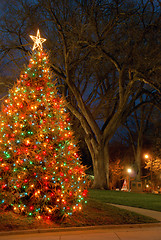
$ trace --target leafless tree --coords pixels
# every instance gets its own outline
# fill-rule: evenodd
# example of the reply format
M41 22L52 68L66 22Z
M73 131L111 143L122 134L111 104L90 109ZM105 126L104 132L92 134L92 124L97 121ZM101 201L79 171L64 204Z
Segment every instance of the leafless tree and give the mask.
M142 164L141 164L143 157L143 145L145 140L145 136L146 136L148 131L151 124L151 116L154 109L154 106L152 105L142 105L139 109L132 114L125 123L124 125L128 131L128 133L130 141L133 151L135 162L135 168L136 176L136 180L141 181L141 170ZM142 99L139 100L142 102Z
M81 0L39 0L35 1L23 0L9 0L0 26L1 40L1 58L8 56L13 56L15 63L24 63L30 52L28 45L29 40L28 35L36 32L38 26L42 31L42 35L48 39L46 43L46 48L50 50L51 60L51 69L59 81L60 85L59 89L66 98L67 102L67 106L80 122L84 137L92 158L95 177L93 187L98 188L108 188L109 184L109 155L108 146L109 142L116 130L127 117L141 105L145 103L144 98L141 103L136 101L144 94L148 95L152 93L147 87L147 83L153 90L153 101L159 98L161 93L160 66L161 57L159 53L161 48L160 39L161 34L160 21L160 5L154 5L153 0L141 1L138 5L137 1L123 1L117 0L107 1L89 0L85 1ZM101 118L102 124L97 120Z

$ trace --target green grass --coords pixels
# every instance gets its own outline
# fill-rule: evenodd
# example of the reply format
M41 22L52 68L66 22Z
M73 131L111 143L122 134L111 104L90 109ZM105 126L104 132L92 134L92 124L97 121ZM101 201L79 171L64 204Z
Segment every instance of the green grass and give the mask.
M83 211L75 213L70 217L61 221L38 220L16 214L10 211L6 211L0 212L0 231L7 231L27 229L55 228L68 227L76 227L87 226L104 225L136 224L147 223L153 223L158 221L149 217L143 216L136 213L132 212L122 209L106 204L107 203L112 203L126 205L161 211L161 195L157 195L148 193L133 193L102 190L89 190L89 197L87 203L83 208Z
M137 193L116 191L102 190L95 190L91 189L90 191L89 189L89 198L95 200L106 203L110 203L124 205L136 207L153 210L160 211L161 213L161 194L143 193Z
M89 199L87 204L84 206L83 211L75 213L70 217L62 220L63 221L53 220L54 221L46 220L37 220L33 218L20 215L14 213L10 211L5 211L0 213L0 231L11 231L15 230L36 229L40 229L68 227L80 227L84 226L107 225L114 225L131 224L154 223L159 222L152 218L140 215L139 214L122 209L100 202Z

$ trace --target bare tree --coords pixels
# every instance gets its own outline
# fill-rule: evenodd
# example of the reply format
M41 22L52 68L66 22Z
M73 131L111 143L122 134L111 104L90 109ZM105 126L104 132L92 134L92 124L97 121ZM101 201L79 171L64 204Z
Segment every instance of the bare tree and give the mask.
M108 188L109 184L109 157L108 144L119 125L135 110L141 105L145 103L144 99L138 103L137 101L143 94L147 95L152 93L147 87L147 83L154 89L153 96L155 96L154 101L160 97L161 88L160 73L160 60L159 51L161 47L159 39L161 34L160 25L160 13L158 16L159 6L155 7L152 1L143 2L139 4L134 1L121 1L117 0L109 1L103 1L91 0L87 1L79 0L70 1L56 0L39 0L35 1L23 0L18 0L14 1L10 0L7 6L6 13L4 17L0 28L1 36L1 57L11 54L16 62L24 61L24 56L26 59L30 51L28 47L28 35L31 34L31 28L35 33L38 26L43 30L43 36L48 39L46 46L50 51L52 64L51 69L59 81L59 90L66 98L67 102L67 106L80 122L84 137L92 158L95 177L93 187L98 188ZM100 124L99 118L104 119Z
M146 135L151 124L151 116L154 109L154 106L152 105L142 105L141 107L130 116L124 125L128 131L129 137L133 151L135 162L136 180L140 181L141 179L141 161L143 158L143 144L145 139L145 135ZM142 99L139 100L142 102Z

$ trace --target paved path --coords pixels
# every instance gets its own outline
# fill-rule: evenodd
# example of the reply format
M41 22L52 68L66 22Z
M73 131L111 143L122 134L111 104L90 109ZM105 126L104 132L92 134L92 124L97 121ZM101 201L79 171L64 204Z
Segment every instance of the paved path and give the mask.
M0 240L161 240L161 225L160 227L154 226L153 228L149 227L139 228L141 227L135 228L129 228L129 227L122 229L118 228L114 229L110 229L88 230L81 231L54 233L55 232L29 234L23 235L16 235L0 236Z
M110 205L125 209L130 211L135 212L139 214L151 217L161 222L161 212L150 210L146 209L138 208L127 206L120 205L116 204L110 204Z

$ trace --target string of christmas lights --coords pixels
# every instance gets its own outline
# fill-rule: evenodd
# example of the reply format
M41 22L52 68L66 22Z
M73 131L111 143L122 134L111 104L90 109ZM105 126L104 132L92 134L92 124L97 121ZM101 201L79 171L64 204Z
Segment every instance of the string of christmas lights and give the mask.
M33 216L39 219L44 218L52 218L71 215L74 211L81 210L87 194L87 183L85 175L85 168L81 163L79 157L76 139L71 128L69 116L65 108L65 101L57 94L56 83L52 81L52 77L50 73L49 58L47 53L40 47L34 50L27 67L9 93L2 106L0 117L0 184L1 188L0 193L0 206L4 209L10 208L15 212Z

